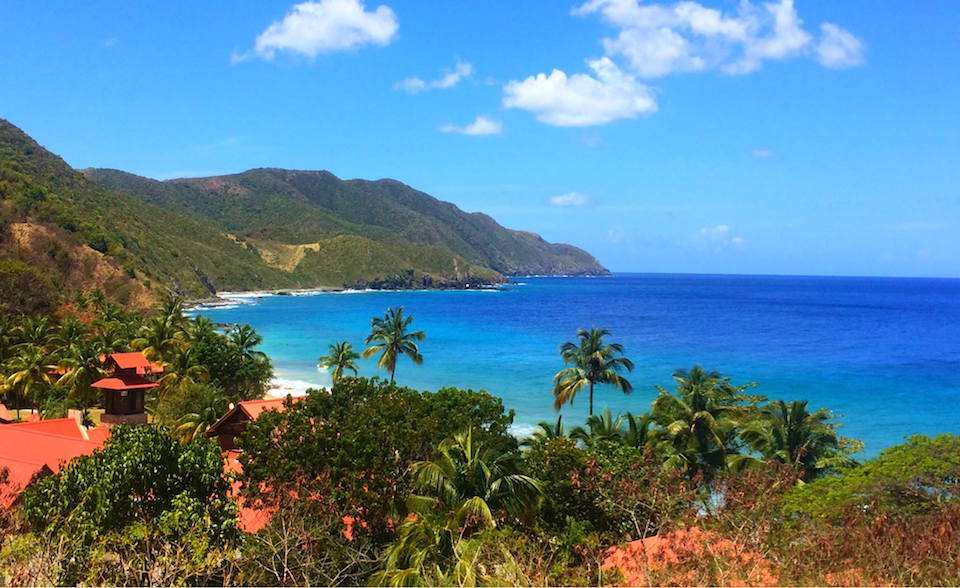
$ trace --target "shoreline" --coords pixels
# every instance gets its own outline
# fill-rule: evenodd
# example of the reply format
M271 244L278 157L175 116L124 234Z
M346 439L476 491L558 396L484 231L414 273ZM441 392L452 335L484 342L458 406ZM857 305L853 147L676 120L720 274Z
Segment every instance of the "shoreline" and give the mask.
M382 288L364 288L330 287L326 286L303 288L284 288L257 290L225 290L204 298L188 299L184 301L185 310L196 310L202 308L215 308L232 306L245 299L273 296L303 296L324 294L385 292L410 292L419 291L423 292L446 291L493 291L500 290L507 286L518 285L515 280L533 278L595 278L612 277L612 272L602 274L529 274L505 276L505 281L496 283L484 284L471 288L469 284L465 287Z

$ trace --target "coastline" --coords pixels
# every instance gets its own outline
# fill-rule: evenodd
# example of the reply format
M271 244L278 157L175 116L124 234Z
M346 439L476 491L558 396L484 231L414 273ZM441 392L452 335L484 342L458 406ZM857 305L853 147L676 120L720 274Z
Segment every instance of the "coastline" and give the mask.
M613 277L613 273L608 271L604 273L524 274L509 275L501 282L480 284L472 288L468 282L464 287L446 287L440 286L409 288L358 288L325 286L304 288L285 288L254 290L225 290L204 298L187 299L184 303L185 309L189 311L204 308L216 308L231 307L246 299L274 296L306 296L322 294L388 292L410 292L455 291L500 290L508 286L522 285L515 280L534 278L606 278Z

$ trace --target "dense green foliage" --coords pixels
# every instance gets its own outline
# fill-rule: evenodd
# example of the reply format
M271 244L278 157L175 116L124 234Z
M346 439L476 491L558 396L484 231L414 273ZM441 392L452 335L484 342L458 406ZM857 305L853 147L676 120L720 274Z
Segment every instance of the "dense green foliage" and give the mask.
M54 234L40 252L13 245L10 230L0 237L0 257L24 257L23 262L45 270L53 281L69 276L68 288L104 287L112 299L137 305L130 282L158 284L190 296L208 295L212 289L249 289L292 286L297 283L288 274L264 264L257 252L225 235L222 230L204 219L160 207L123 193L105 190L75 170L6 121L0 119L0 210L7 224L15 222L33 223L50 228ZM79 250L85 245L106 256L106 263L114 272L81 272L83 257ZM91 279L97 275L111 283L94 284ZM0 289L5 287L0 274ZM27 312L35 309L19 308Z
M621 582L653 585L956 584L960 578L960 437L915 437L859 465L851 456L861 445L840 436L833 415L826 409L808 410L806 401L769 401L719 373L698 367L674 372L675 390L662 389L647 411L614 415L608 408L567 431L561 418L547 423L521 444L508 432L514 416L491 394L447 388L432 394L339 373L332 389L285 401L283 411L265 410L239 437L241 471L234 493L219 448L202 434L233 400L261 396L270 363L257 349L261 339L247 326L220 333L208 320L183 318L180 300L168 296L150 318L127 315L98 295L76 300L78 312L51 321L42 317L0 324L0 359L17 370L5 380L23 394L73 385L76 398L99 369L95 353L102 346L133 346L163 364L166 371L153 403L155 426L117 429L103 450L73 461L57 474L35 483L13 510L0 515L0 583L41 583L276 585L597 585ZM269 520L255 533L237 532L238 503ZM381 320L382 332L395 325L400 336L376 338L385 343L409 334L409 320L397 311ZM342 344L330 346L329 365L347 369L355 354ZM53 355L71 358L56 380L44 366ZM623 352L611 347L598 366Z
M502 402L486 393L443 389L435 393L421 393L375 380L344 378L328 393L315 392L294 403L283 412L269 411L249 427L240 438L246 491L252 498L272 502L291 489L317 494L334 501L342 513L367 522L367 532L380 538L389 533L388 517L403 517L406 497L412 482L410 472L412 464L430 457L438 442L468 426L475 426L477 435L512 440L506 435L513 414L504 414ZM263 496L266 488L272 494Z
M196 214L215 221L227 231L249 241L256 247L274 248L274 244L317 244L316 253L308 252L295 273L305 277L315 275L328 285L369 281L411 268L439 279L459 281L471 276L490 280L498 274L593 274L606 272L592 256L570 245L549 244L535 234L505 229L488 216L477 213L470 214L394 180L340 180L328 172L257 169L235 175L159 182L112 170L88 170L88 175L106 188L123 190L169 209Z
M227 403L262 397L273 371L268 358L256 349L261 339L249 326L238 326L221 333L206 318L187 319L182 314L182 301L168 296L152 317L128 313L106 301L101 291L89 296L79 292L70 304L60 309L60 316L55 322L44 316L22 317L13 321L0 316L0 395L9 407L38 409L45 418L65 416L67 409L92 410L101 402L101 394L90 385L107 375L104 359L112 353L139 350L165 368L158 387L148 396L147 405L155 420L174 427L194 422L193 434L201 433L224 413Z
M0 263L0 293L7 311L30 313L47 310L60 291L103 287L114 301L141 308L148 307L157 286L191 297L203 297L220 290L280 289L302 287L466 287L499 282L505 274L542 273L606 273L605 269L587 253L568 245L550 244L533 234L505 229L483 214L470 214L392 180L374 182L342 181L328 173L257 170L226 177L159 182L111 170L76 171L11 124L0 118ZM13 258L28 267L7 263Z
M217 444L205 441L182 445L163 429L154 427L116 427L104 448L89 456L77 457L61 474L45 478L28 490L23 496L23 516L32 535L6 550L10 558L42 557L43 550L55 546L58 557L47 580L55 584L94 583L120 581L145 585L156 581L148 566L137 571L135 562L147 562L168 555L162 550L174 545L185 551L186 561L204 562L209 551L216 552L236 541L236 505L228 497L229 484L223 475L222 459ZM121 573L104 552L106 548L115 554L120 565L134 568ZM206 582L212 579L202 573L198 578L183 577L169 578L178 582Z

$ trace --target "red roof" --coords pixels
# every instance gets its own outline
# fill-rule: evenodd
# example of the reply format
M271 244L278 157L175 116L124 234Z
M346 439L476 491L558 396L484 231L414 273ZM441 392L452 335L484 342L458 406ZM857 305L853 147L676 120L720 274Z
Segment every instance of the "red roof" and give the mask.
M268 399L243 401L237 403L241 410L252 420L256 420L261 413L268 410L275 410L282 413L285 409L284 404L287 398L280 398L276 399L272 398ZM295 402L300 397L294 397Z
M212 437L218 435L221 427L239 413L243 414L248 420L252 421L257 419L261 413L269 410L284 411L286 398L270 398L268 399L241 401L226 413L207 430L206 437ZM298 401L300 397L291 397L294 401Z
M66 418L31 421L9 425L22 430L28 430L66 436L86 440L87 438L75 418Z
M109 390L130 390L156 388L159 384L148 380L138 375L117 375L119 376L104 378L92 384L91 387Z
M136 373L140 375L162 373L164 368L159 364L149 361L142 352L131 352L115 353L110 355L110 359L121 369L136 369Z
M6 507L13 502L35 473L48 471L54 473L60 470L61 464L81 455L89 455L103 443L85 440L79 432L79 426L73 419L69 419L78 433L64 434L56 433L51 431L67 432L62 418L51 421L41 421L37 423L5 425L0 427L0 470L7 469L9 473L8 487L0 491L0 506Z

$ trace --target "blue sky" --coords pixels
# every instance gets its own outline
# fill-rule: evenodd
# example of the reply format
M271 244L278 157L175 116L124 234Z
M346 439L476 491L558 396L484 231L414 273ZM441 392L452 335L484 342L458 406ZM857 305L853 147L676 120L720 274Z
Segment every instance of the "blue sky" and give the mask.
M304 3L42 2L0 2L0 113L76 167L113 167L157 178L219 174L266 166L329 170L343 178L394 177L470 211L486 211L505 225L585 247L615 271L643 271L960 276L960 9L956 2L878 2L874 0L670 3L600 0L565 2L456 2L324 0Z

